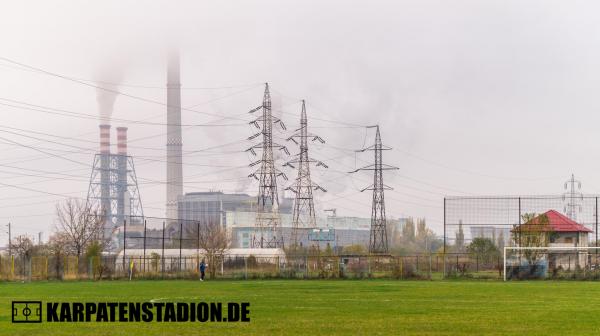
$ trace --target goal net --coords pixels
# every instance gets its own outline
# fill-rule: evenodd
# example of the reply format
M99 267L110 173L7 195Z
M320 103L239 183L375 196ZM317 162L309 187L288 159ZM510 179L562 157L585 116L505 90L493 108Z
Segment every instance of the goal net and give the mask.
M511 280L552 279L593 279L600 280L600 247L586 247L564 246L542 247L526 247L506 246L504 249L504 281Z

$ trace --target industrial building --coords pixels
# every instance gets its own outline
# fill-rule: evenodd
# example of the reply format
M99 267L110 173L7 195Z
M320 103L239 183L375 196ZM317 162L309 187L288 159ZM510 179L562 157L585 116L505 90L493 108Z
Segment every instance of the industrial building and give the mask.
M218 223L229 229L229 224L226 212L251 212L255 218L256 204L257 200L256 196L251 196L247 194L229 194L218 191L209 191L207 192L191 192L179 197L177 205L178 211L177 217L185 226L191 223L196 226L199 221L200 225L205 225L211 223ZM291 214L293 199L284 197L281 202L279 208L281 213L286 214ZM168 224L167 233L167 237L179 232L178 222ZM252 222L254 226L254 218Z
M166 239L178 239L181 226L185 235L188 226L205 225L209 223L218 223L224 226L231 237L231 248L250 248L252 235L256 229L255 223L256 217L256 196L240 193L224 193L220 191L186 193L178 199L178 215L179 221L167 224L165 235ZM317 229L313 231L307 229L301 241L304 246L317 245L324 247L328 244L332 247L341 247L351 245L361 245L368 246L371 222L370 218L335 216L322 216L316 218ZM292 220L293 198L283 197L280 203L280 214L282 234L285 242L289 241L292 231ZM406 219L388 219L388 226L401 231ZM159 229L153 233L152 244L162 235Z
M300 241L303 246L317 245L324 247L329 244L332 248L353 245L362 245L367 247L369 243L371 219L367 218L339 216L329 216L325 217L316 217L317 231L308 228ZM255 218L255 214L251 212L244 212L230 211L225 214L228 225L228 230L231 235L231 247L247 248L250 246L252 234L255 229L254 222ZM282 233L285 242L289 241L292 231L292 213L280 214ZM406 219L388 219L388 224L393 227L400 226Z

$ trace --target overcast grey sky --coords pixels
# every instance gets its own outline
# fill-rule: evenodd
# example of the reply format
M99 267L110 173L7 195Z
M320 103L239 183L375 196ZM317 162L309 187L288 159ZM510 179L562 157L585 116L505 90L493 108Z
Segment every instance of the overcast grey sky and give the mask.
M306 99L310 124L328 143L310 148L312 155L329 163L330 170L313 170L313 178L330 191L317 197L318 208L338 208L338 215L370 216L371 194L357 192L373 180L367 173L350 177L344 173L372 161L371 153L355 155L352 151L373 142L372 131L310 117L361 125L381 124L383 142L395 149L384 153L384 161L401 169L385 174L385 182L396 190L385 193L388 217L423 216L441 233L443 195L560 193L571 172L583 181L583 192L600 192L598 143L600 56L600 24L597 19L598 5L590 1L418 1L4 1L0 13L0 57L84 80L122 81L119 91L164 103L166 75L165 54L168 47L180 48L184 105L198 112L183 111L183 124L200 124L220 119L214 115L251 119L245 112L261 103L263 82L268 80L283 111L281 115L290 130L298 127L299 99ZM12 222L15 233L49 231L54 220L54 204L65 196L86 198L91 161L97 149L98 120L64 116L10 107L8 99L90 115L99 113L94 88L24 69L0 60L0 166L0 182L21 187L0 186L0 222ZM244 140L255 131L242 121L231 119L214 122L230 126L206 127L183 127L185 192L213 189L255 192L257 185L246 179L252 158L242 151L252 144ZM165 126L125 122L135 120L165 123L166 107L119 95L115 104L113 126L129 126L130 154L134 155L146 215L164 216ZM60 181L51 172L74 175ZM44 151L18 146L14 142L29 145Z

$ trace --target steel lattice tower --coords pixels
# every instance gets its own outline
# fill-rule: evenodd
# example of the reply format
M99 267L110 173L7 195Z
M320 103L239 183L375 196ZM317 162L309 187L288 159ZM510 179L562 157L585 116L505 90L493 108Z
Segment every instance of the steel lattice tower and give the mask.
M369 128L376 128L376 136L374 145L364 148L357 152L374 151L374 164L363 167L352 172L353 173L362 170L374 170L374 181L372 185L361 190L361 192L368 190L373 190L371 223L369 247L369 253L376 254L384 254L388 253L388 245L386 221L384 191L393 189L383 183L383 170L394 170L399 168L387 165L382 163L382 150L391 150L391 148L383 145L381 141L379 125L367 127Z
M305 101L302 99L302 107L300 124L300 128L295 131L297 132L286 140L292 141L299 146L299 152L294 159L284 165L294 168L295 163L298 165L298 173L297 177L292 185L286 189L295 193L295 196L292 221L292 232L290 240L291 247L296 248L301 244L307 229L316 228L316 223L313 196L313 190L321 190L325 193L325 189L316 184L312 183L310 172L310 164L315 162L317 166L327 167L323 162L316 160L310 158L308 154L308 138L310 137L314 141L325 142L321 137L309 133L307 127L308 123L306 114Z
M104 229L102 235L103 240L110 240L117 229L127 220L127 224L134 223L143 223L143 210L133 158L127 154L127 128L118 126L118 150L116 154L110 152L110 126L101 124L101 149L99 154L95 154L90 179L86 203L86 208L99 211L104 217Z
M265 88L262 105L253 109L248 113L254 113L262 109L262 115L258 117L250 123L256 126L261 131L248 138L250 140L262 135L262 142L253 146L248 149L253 155L256 155L255 149L262 150L262 155L261 159L250 164L250 167L260 165L259 169L248 176L253 177L259 181L259 187L255 228L251 241L251 248L283 248L284 245L280 222L277 181L277 177L280 176L287 180L286 176L275 168L273 153L273 147L282 150L289 154L286 147L273 142L273 138L272 129L274 124L279 124L285 131L285 127L281 120L272 116L271 99L268 83L265 83Z
M567 202L564 207L564 211L569 218L575 221L577 220L577 212L582 212L582 209L580 201L583 201L583 194L577 190L581 190L581 182L575 178L573 173L570 179L564 183L564 189L569 191L563 194L563 201ZM578 188L575 187L577 184Z

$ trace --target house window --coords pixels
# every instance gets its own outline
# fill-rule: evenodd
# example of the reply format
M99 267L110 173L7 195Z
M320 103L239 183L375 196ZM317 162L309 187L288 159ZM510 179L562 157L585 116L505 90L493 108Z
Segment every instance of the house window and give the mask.
M565 237L565 243L567 243L572 244L573 242L573 237Z

